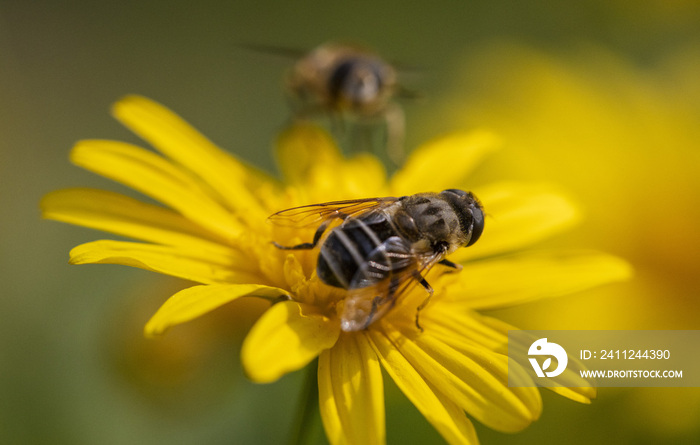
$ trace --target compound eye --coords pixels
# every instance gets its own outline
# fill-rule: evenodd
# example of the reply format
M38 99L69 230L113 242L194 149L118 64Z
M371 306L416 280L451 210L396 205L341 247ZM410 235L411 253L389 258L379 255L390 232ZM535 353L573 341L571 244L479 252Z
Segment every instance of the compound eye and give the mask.
M462 190L458 189L448 189L443 191L444 194L445 192L454 194L460 197L463 197L468 195L468 193Z
M483 232L485 223L483 209L478 204L471 208L472 220L472 225L471 236L467 246L473 245L480 237Z

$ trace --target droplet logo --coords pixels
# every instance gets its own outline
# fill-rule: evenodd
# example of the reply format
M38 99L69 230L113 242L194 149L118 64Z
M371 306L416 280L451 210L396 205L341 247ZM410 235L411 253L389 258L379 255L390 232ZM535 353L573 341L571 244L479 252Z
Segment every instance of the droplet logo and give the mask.
M538 377L556 377L563 373L568 363L568 356L564 348L557 344L552 342L548 342L546 338L541 338L532 343L528 351L528 356L552 356L556 358L558 365L553 371L546 371L552 364L552 357L546 358L541 367L536 358L530 357L529 360Z

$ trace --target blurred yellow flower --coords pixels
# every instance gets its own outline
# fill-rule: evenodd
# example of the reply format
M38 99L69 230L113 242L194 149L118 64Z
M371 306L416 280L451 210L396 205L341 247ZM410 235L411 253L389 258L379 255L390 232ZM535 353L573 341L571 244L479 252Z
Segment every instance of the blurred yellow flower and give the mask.
M241 297L260 297L274 302L251 329L243 344L242 363L251 380L269 383L318 359L319 406L326 433L332 444L385 443L382 366L414 405L450 444L479 442L467 414L496 431L519 432L539 417L542 407L536 387L508 388L507 331L514 327L476 311L515 305L546 297L558 296L629 277L631 269L622 259L590 251L527 251L532 244L568 227L579 217L576 208L556 190L541 184L501 183L467 188L466 178L484 157L495 150L499 142L489 133L455 134L417 148L400 171L389 179L377 159L367 154L344 160L327 134L311 124L296 124L278 138L278 156L285 181L279 182L222 151L173 113L148 99L131 95L114 105L114 115L161 154L121 142L93 140L79 142L70 155L75 164L133 188L165 205L148 204L119 194L93 189L71 189L52 192L41 201L44 217L110 232L146 242L102 240L79 245L70 252L73 264L106 263L138 267L202 283L180 291L167 300L145 326L146 335L155 335ZM287 245L309 240L312 233L266 225L268 214L298 205L341 199L411 194L457 187L471 189L481 198L487 213L486 231L478 243L449 257L465 266L461 273L441 274L435 268L428 278L436 293L421 315L422 333L415 326L416 307L426 298L421 288L412 291L384 317L360 332L342 332L335 307L345 297L344 291L324 285L316 278L314 251L282 251L271 245L272 239ZM553 388L561 395L586 404L596 394L591 388ZM524 370L517 378L529 382Z
M584 329L696 329L700 301L694 297L698 287L697 265L700 261L700 234L694 224L700 217L700 100L700 47L693 45L665 53L663 57L639 67L617 54L599 47L581 47L565 53L553 54L517 43L500 42L484 45L470 55L451 86L442 111L429 110L431 119L437 114L451 126L489 128L504 138L508 147L507 156L497 154L498 161L480 170L480 180L506 175L525 180L535 178L560 184L573 192L586 210L586 224L569 236L567 242L588 242L594 247L620 254L631 262L638 273L633 283L613 296L601 293L592 305L587 301L568 312L576 316L562 321L562 329L580 323ZM601 303L609 307L605 312L598 309Z
M572 191L587 212L585 225L566 236L565 243L585 242L593 247L620 254L634 266L635 278L629 285L613 290L603 288L587 294L585 298L560 300L552 305L537 304L498 314L516 323L553 329L698 329L700 236L696 223L700 217L700 46L695 42L676 42L654 56L647 55L642 63L602 46L582 45L551 52L517 42L498 41L472 48L461 69L456 69L454 82L447 86L442 110L427 109L423 120L446 122L448 126L490 128L504 138L508 154L479 170L479 181L505 175L525 180L533 178L555 182ZM611 396L599 410L611 410L608 422L598 425L601 435L622 430L633 431L651 441L674 442L699 433L700 393L694 388L660 390L638 389L625 393L629 400L622 406L616 405ZM698 2L659 2L650 9L623 2L627 9L652 20L665 20L675 6L674 18L698 24L687 7L697 8Z

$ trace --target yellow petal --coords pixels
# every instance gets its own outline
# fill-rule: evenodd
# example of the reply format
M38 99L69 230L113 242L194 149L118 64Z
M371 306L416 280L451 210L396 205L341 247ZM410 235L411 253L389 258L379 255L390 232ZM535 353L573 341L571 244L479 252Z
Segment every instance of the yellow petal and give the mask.
M385 444L385 418L383 385L380 365L377 357L362 333L353 335L342 335L334 347L321 353L318 366L318 377L320 410L327 437L332 445L349 444Z
M329 318L319 313L316 307L291 301L285 301L274 305L257 321L244 341L241 354L243 365L249 377L255 382L264 383L275 381L288 372L302 368L322 352L336 344L340 331L340 325L338 321Z
M394 345L408 361L422 376L442 393L447 395L461 408L485 425L496 430L506 432L516 432L522 430L539 417L541 409L541 400L537 388L509 388L507 381L508 369L506 356L493 353L482 347L463 345L457 350L437 339L426 330L414 340L388 326L385 332Z
M577 292L603 284L628 279L632 273L630 265L623 260L611 255L588 251L527 252L486 261L471 263L459 273L446 278L454 281L445 297L446 301L462 306L480 310L507 307L549 297L555 297Z
M159 309L147 323L144 330L147 337L161 334L171 327L191 320L236 299L246 296L255 296L272 299L286 295L285 290L266 286L249 284L241 285L204 285L194 286L183 290L170 297Z
M546 386L547 389L576 402L588 404L596 397L597 392L593 381L582 378L580 371L587 369L575 356L569 355L568 365L564 372L556 378L556 383L564 386ZM497 332L507 340L509 331L517 330L517 328L502 321L497 319L477 314L473 316L478 318L479 323ZM536 338L532 338L532 341L515 343L509 342L498 349L499 352L506 354L510 351L521 357L525 357L530 346ZM452 311L453 315L460 312ZM534 383L528 383L529 386Z
M458 349L460 344L465 343L481 347L499 354L507 355L510 348L523 348L528 349L529 345L509 345L508 331L518 329L502 321L473 312L460 309L448 304L440 304L426 309L422 319L423 326L437 338ZM556 380L565 384L582 384L587 386L577 387L547 387L547 389L580 403L590 403L591 399L596 398L596 389L589 383L581 381L578 373L579 369L585 369L577 359L570 357L571 366L565 370L565 373ZM532 380L526 375L522 375L521 378L526 386L534 386Z
M365 153L352 157L344 162L342 170L343 186L343 195L342 199L385 196L389 193L387 188L386 179L386 171L384 166L378 158L372 155Z
M70 263L75 264L119 264L148 270L205 284L255 282L260 280L249 260L234 252L229 255L216 254L198 249L187 249L181 246L177 247L119 241L101 240L80 245L72 249L70 253Z
M427 334L419 337L416 342L427 350L431 350L436 344L439 349L443 349L442 343L458 353L468 357L475 357L474 351L480 352L475 360L484 371L492 375L505 386L513 386L508 388L525 407L534 419L538 418L542 409L542 401L535 384L525 371L507 357L509 345L507 334L493 329L479 322L478 314L443 307L439 314L433 313L426 314L424 318L424 327ZM484 337L488 338L484 343Z
M71 160L77 165L131 187L173 208L189 219L227 239L232 239L242 233L242 227L227 210L210 198L199 183L175 166L156 154L129 144L113 141L88 140L77 143L71 153Z
M570 200L550 186L539 184L500 183L473 190L482 202L486 214L485 227L483 234L476 244L465 249L459 249L450 259L454 261L461 262L476 258L481 258L526 247L562 231L579 221L579 211Z
M478 440L473 426L462 410L447 397L439 392L428 382L424 378L401 353L384 334L377 330L371 329L367 331L373 347L385 369L406 396L445 439L449 444L478 444Z
M132 95L124 98L114 105L113 112L115 117L158 150L174 160L210 186L209 192L215 199L225 203L229 210L242 210L241 216L249 221L259 221L267 216L268 211L260 206L260 201L255 195L262 193L266 186L275 182L271 179L243 164L232 156L219 148L172 111L155 102L140 96Z
M591 400L596 398L596 388L592 387L547 387L545 388L559 395L569 399L576 402L584 404L589 404L593 401Z
M453 134L436 140L424 145L412 152L403 168L395 174L391 181L391 189L393 194L404 195L425 192L437 192L447 189L461 186L465 179L482 160L485 156L498 149L500 144L499 139L493 134L483 131L461 134Z
M383 196L386 192L385 186L386 178L384 167L377 158L368 154L360 155L348 160L344 159L334 141L327 132L314 124L306 123L294 123L280 134L277 144L277 156L279 165L286 182L295 187L294 192L298 194L296 199L305 204L357 198Z
M42 217L114 233L133 238L165 245L182 246L216 252L222 252L231 250L217 243L213 234L204 230L179 214L163 207L145 203L120 194L101 190L84 188L57 190L43 197L41 203Z
M449 304L441 299L439 304L428 305L421 315L421 323L429 327L432 334L445 341L457 335L461 341L465 341L475 346L481 346L488 350L503 354L507 354L508 337L507 332L482 322L484 316L473 311Z
M333 171L342 161L342 157L335 143L329 134L318 126L308 123L294 123L279 134L277 142L277 160L285 182L294 186L303 186L308 180L310 175L312 175L319 165Z

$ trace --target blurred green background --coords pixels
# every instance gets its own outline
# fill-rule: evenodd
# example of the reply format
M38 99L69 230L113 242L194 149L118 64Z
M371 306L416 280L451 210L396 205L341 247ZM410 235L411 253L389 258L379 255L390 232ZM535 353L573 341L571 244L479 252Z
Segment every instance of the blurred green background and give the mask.
M247 383L238 362L240 340L265 305L238 302L174 330L160 340L143 340L141 327L162 302L185 283L118 266L68 266L68 249L104 235L38 218L38 200L52 189L85 185L130 192L70 165L66 156L74 142L85 137L138 141L108 116L109 104L129 92L148 96L175 110L222 147L273 172L272 140L289 116L281 80L288 61L240 49L240 44L280 45L304 49L332 39L361 42L414 69L403 80L423 98L406 103L409 148L450 131L487 127L503 136L506 149L487 162L473 181L516 179L555 181L580 202L588 217L579 228L548 243L552 246L599 248L629 259L638 271L635 281L498 313L499 317L528 329L698 329L700 241L700 3L691 0L609 1L449 1L414 3L396 1L350 2L213 1L189 2L26 2L4 0L0 2L0 197L2 201L0 331L0 444L283 443L293 423L303 373L295 373L270 386ZM478 426L482 443L698 443L700 439L700 392L695 389L603 389L590 407L547 394L542 418L521 434L503 435ZM387 383L388 443L440 443L440 438L392 385Z

